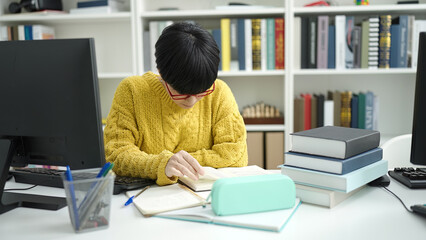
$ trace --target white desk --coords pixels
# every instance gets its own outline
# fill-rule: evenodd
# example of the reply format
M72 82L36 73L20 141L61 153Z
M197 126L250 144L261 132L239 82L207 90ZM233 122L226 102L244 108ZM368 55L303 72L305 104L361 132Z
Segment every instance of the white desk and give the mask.
M281 233L260 231L184 221L163 219L154 217L144 218L134 206L122 207L127 198L123 195L113 196L109 229L77 234L73 231L70 221L67 207L57 211L42 210L27 208L18 208L0 215L0 239L34 239L99 239L103 240L110 239L201 239L205 240L212 239L337 239L394 239L403 240L410 236L422 240L426 234L426 218L412 214L407 212L396 198L383 189L370 187L366 187L348 199L331 209L303 203ZM411 190L391 179L390 189L399 196L409 206L415 204L426 203L426 190ZM64 190L44 187L37 187L25 193L42 193L58 196L64 196ZM28 186L8 181L5 188Z

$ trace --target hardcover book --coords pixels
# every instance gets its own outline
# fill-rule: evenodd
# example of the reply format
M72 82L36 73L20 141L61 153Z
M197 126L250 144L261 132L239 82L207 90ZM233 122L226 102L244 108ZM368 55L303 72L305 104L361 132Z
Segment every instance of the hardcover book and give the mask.
M222 71L230 71L231 67L231 40L230 19L228 18L224 18L220 20L221 32L221 44L222 50L221 48L222 62Z
M255 70L261 70L261 19L252 19L252 69Z
M341 93L341 111L340 118L341 122L340 126L346 127L350 127L351 121L351 106L350 104L352 96L352 92L350 91L346 91Z
M338 174L346 174L353 171L361 168L378 161L382 159L383 154L381 148L376 148L342 160L337 158L324 157L315 155L305 154L294 152L285 152L285 165L302 168L319 171Z
M391 41L390 37L391 15L383 15L381 16L380 16L379 45L379 68L390 68L390 49Z
M285 60L284 55L285 51L284 38L284 19L282 18L276 18L275 21L275 69L284 69ZM300 43L301 42L297 43L300 44Z
M334 25L329 25L328 35L329 33L328 40L328 69L334 69L335 67L335 56L336 58L335 49L335 27Z
M250 71L253 70L252 65L253 61L252 60L252 23L251 19L244 19L245 37L245 56L244 61L245 59L245 69L246 71Z
M299 132L291 133L292 147L291 151L296 152L343 159L351 157L363 152L370 150L379 146L380 138L380 132L372 130L350 128L334 126L325 126L323 127L317 128Z
M292 179L295 183L303 185L348 193L386 174L388 170L388 160L381 160L364 167L343 175L339 175L300 168L283 165L281 166L282 174L286 175Z
M348 69L352 69L353 67L354 54L353 49L353 39L354 21L354 17L352 16L346 16L345 33L345 68Z
M344 15L337 15L335 18L335 68L338 69L345 69L345 58L346 60L345 51L346 42L345 39L345 32L346 16Z
M327 69L328 67L328 43L329 17L327 16L319 16L318 19L318 23L317 44L317 68L322 69Z
M266 48L267 70L274 70L276 66L275 67L276 61L275 53L276 49L276 38L275 34L276 32L275 23L275 19L271 18L267 18L269 19L266 19L266 30L267 28L266 35Z
M308 60L308 68L317 68L317 30L318 21L317 17L309 17L309 26L308 30L309 36L308 55L309 53Z
M365 185L350 192L346 193L338 191L334 191L320 188L312 187L299 184L296 184L296 197L300 199L304 204L307 203L321 206L325 207L332 208L355 194L365 187Z
M246 57L245 42L245 19L240 18L237 22L237 34L238 56L239 70L246 70L246 66L245 61Z

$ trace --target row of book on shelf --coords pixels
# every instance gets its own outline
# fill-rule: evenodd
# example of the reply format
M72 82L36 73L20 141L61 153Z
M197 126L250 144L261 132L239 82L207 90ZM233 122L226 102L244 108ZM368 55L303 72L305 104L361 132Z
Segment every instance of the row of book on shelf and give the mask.
M55 31L52 27L44 25L15 25L13 26L0 26L0 41L24 40L30 40L51 39L55 39Z
M324 126L338 126L365 129L374 130L378 130L379 97L370 91L364 92L354 93L350 91L337 91L328 91L327 95L321 94L316 94L304 93L294 99L294 132L302 131Z
M260 70L264 71L269 70L284 69L284 18L261 18L257 19L229 18L222 18L220 21L220 27L215 29L209 29L215 40L221 52L219 70L224 71L245 71ZM156 66L154 53L155 43L164 28L173 23L173 21L151 21L149 24L149 31L145 31L143 39L144 43L144 50L149 53L144 56L144 69L155 69L151 66Z
M374 130L360 129L332 126L326 126L299 132L296 132L291 135L292 149L285 153L285 162L281 167L282 174L289 176L296 184L296 195L302 202L311 203L324 206L331 208L354 194L363 188L368 183L386 174L388 169L388 162L382 158L383 154L382 149L378 147L380 140L380 133Z
M368 68L372 69L381 68L415 68L417 65L417 57L419 33L426 30L426 20L416 20L414 15L400 15L392 17L391 15L370 16L366 18L358 19L358 17L343 15L336 15L335 17L323 16L317 16L295 17L295 68L300 69L305 69L310 68L315 69L347 69Z

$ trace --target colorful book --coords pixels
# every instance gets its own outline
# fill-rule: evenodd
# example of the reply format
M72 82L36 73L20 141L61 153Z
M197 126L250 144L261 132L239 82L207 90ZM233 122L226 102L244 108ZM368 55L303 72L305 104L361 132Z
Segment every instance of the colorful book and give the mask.
M327 61L328 59L328 66L327 64L328 69L334 69L335 67L335 56L336 58L335 50L336 46L335 45L335 26L333 25L329 25L328 35L328 56Z
M307 204L312 204L329 208L331 209L337 205L355 194L365 187L365 185L358 188L348 193L341 192L324 189L319 188L296 184L296 197L300 199L304 204L309 203Z
M255 70L261 70L261 19L252 19L252 69Z
M322 69L327 69L328 67L328 40L329 34L328 36L329 24L329 17L327 16L318 16L318 22L317 43L317 68Z
M313 170L330 173L339 174L346 174L371 164L378 161L382 159L383 153L382 148L375 148L370 150L342 160L337 158L324 157L315 155L305 154L294 152L285 152L285 165L290 166Z
M261 35L260 41L261 45L261 69L262 71L266 71L267 69L267 19L261 19L260 29Z
M348 193L382 176L387 174L388 168L388 160L381 160L351 172L347 174L341 175L334 174L322 172L300 168L283 165L281 167L282 174L286 175L292 179L295 183L308 186L315 187Z
M345 68L348 69L352 69L353 67L354 54L353 49L353 39L354 21L354 17L352 16L346 16L345 29Z
M295 204L292 208L288 209L255 213L250 214L246 214L226 216L219 216L215 215L210 204L209 204L204 207L197 207L179 210L155 215L157 217L179 220L190 221L201 223L215 224L232 227L246 228L256 230L279 232L283 230L297 210L301 203L300 199L296 198Z
M293 46L293 65L294 69L301 69L301 17L297 16L295 17L294 18L294 25Z
M220 51L222 49L221 44L221 29L213 29L212 32L213 37ZM220 54L220 57L221 61L220 59L218 70L221 71L222 69L222 54Z
M379 40L379 68L390 68L390 47L391 43L390 34L391 19L391 15L381 15L380 18Z
M350 91L345 91L341 93L341 105L340 122L341 122L340 126L346 127L350 127L351 119L351 107L350 103L352 96L352 92Z
M311 128L311 100L312 96L309 94L302 94L301 97L304 98L304 130L312 129Z
M224 18L220 20L221 32L221 42L222 50L221 48L222 60L222 71L230 71L231 67L231 39L230 33L231 35L230 28L230 19L228 18Z
M296 97L294 100L294 122L293 131L296 132L303 131L305 126L304 124L305 114L304 105L305 107L305 99L301 97Z
M332 98L334 102L334 125L337 126L341 126L341 102L342 104L341 97L341 92L337 90L332 93Z
M296 152L316 155L335 158L344 159L351 157L363 152L370 150L379 146L380 138L380 132L372 130L361 129L333 126L325 126L323 127L317 128L290 134L291 135L292 147L291 151Z
M311 95L311 117L310 128L315 128L317 127L318 111L317 106L318 108L317 99L317 98L315 94L313 95Z
M400 15L400 16L392 20L391 31L392 29L392 25L398 25L397 29L393 29L395 35L396 33L398 37L392 37L392 31L391 34L391 50L392 52L392 47L397 47L396 54L396 56L394 56L394 60L396 64L394 64L394 67L401 68L407 68L408 66L408 60L407 56L408 46L408 28L409 16L407 15ZM392 39L396 42L395 46L392 42ZM392 60L392 54L391 56L391 62Z
M317 68L317 29L318 21L317 17L312 16L310 17L309 18L309 26L308 30L309 36L308 55L309 53L308 60L308 68Z
M266 57L267 63L266 61L267 67L266 65L267 70L275 70L276 59L275 55L276 49L276 38L275 34L276 30L275 25L275 19L271 18L267 18L269 19L266 19L266 51Z
M237 23L238 25L238 20L234 18L230 20L230 45L231 55L230 70L233 71L238 71L239 69L239 57L238 59L239 54L238 35L238 30Z
M307 17L301 17L301 54L300 58L301 60L300 64L302 69L306 69L309 68L309 50L308 52L309 46L309 18Z
M400 29L401 29L399 24L392 24L390 28L391 37L390 56L390 68L396 68L398 67L399 57L400 45L400 38L399 33L400 35Z
M275 69L284 69L285 59L284 55L285 51L284 38L284 29L285 27L283 18L276 18L275 21ZM296 53L294 54L298 54L300 53ZM301 42L297 43L300 44L300 43Z
M325 96L322 94L318 94L320 95L315 95L317 100L317 122L316 127L320 127L324 126L324 106Z
M334 124L334 101L329 99L324 101L324 126L333 126Z
M379 38L380 24L380 20L378 16L372 16L368 19L369 25L369 29L368 36L369 40L368 47L368 68L371 69L376 69L378 68L379 60Z
M42 25L32 25L32 38L33 40L48 39L55 39L55 30L53 27Z
M357 69L360 68L361 68L361 44L362 38L361 33L362 35L362 30L360 26L354 26L353 33L353 41L352 39L353 47L353 68Z
M368 91L365 95L365 129L373 130L373 120L374 94L370 91Z

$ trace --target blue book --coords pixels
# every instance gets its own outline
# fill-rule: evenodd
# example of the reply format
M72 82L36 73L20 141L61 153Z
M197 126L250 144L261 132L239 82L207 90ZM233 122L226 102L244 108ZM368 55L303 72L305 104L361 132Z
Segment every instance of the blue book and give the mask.
M328 34L328 69L334 69L335 67L335 26L330 24Z
M383 153L382 148L375 148L370 150L346 159L342 159L326 157L315 155L306 154L293 152L285 152L285 164L289 166L297 167L302 168L336 174L346 174L371 164L378 161L382 159Z
M374 94L370 91L368 91L365 95L365 129L373 130L373 116L374 98Z
M89 1L77 2L77 8L95 7L100 6L108 6L108 0L92 0L94 1Z
M358 96L357 94L353 94L351 100L351 122L350 127L353 128L358 128Z
M380 177L388 173L388 161L383 159L346 174L342 175L322 172L284 165L280 165L282 174L289 176L296 184L299 184L314 187L336 191L344 192L348 193Z
M221 29L213 29L212 32L213 37L216 42L217 45L219 50L223 49L221 47ZM220 57L219 68L218 70L221 71L222 69L222 54L219 54Z
M400 68L407 68L408 66L407 49L408 51L408 15L402 15L400 16L399 17L399 23L400 27L399 34L399 51L399 58L397 62L397 66Z
M276 61L275 56L275 19L273 18L268 18L267 20L266 18L267 24L267 50L267 70L275 70L275 65Z
M237 22L237 38L238 44L237 42L238 48L238 56L239 66L239 70L246 70L245 61L245 19L238 19Z
M24 28L25 36L25 40L33 40L33 29L32 25L25 25Z
M400 56L399 51L400 53L400 45L401 47L400 38L400 29L401 29L399 24L392 24L390 30L391 34L391 38L390 57L390 67L393 68L397 68L398 66Z

